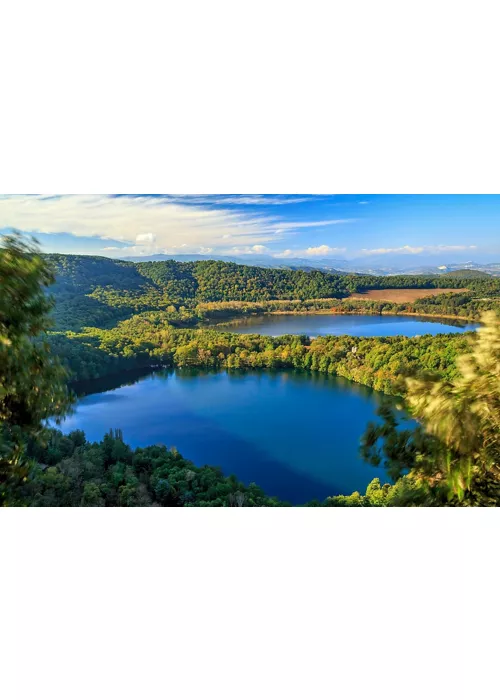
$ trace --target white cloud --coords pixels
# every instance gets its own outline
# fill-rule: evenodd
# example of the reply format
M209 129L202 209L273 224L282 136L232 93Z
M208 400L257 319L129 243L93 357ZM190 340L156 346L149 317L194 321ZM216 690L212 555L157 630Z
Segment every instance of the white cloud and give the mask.
M322 245L320 246L307 248L305 252L306 255L315 256L322 256L345 251L345 249L336 248L332 248L327 245Z
M311 247L301 250L286 249L280 253L275 253L274 257L278 258L299 257L311 257L320 256L324 257L341 254L346 252L346 248L334 248L327 245L321 245L316 247Z
M258 254L268 254L270 251L268 247L261 245L254 245L252 246L234 247L227 251L226 250L226 254L235 255Z
M328 195L276 195L254 194L183 194L181 195L168 195L164 198L170 202L185 203L225 205L231 204L242 205L258 205L271 206L291 204L307 202L319 199L323 199Z
M303 228L320 227L345 223L350 220L285 221L256 209L223 208L223 204L244 204L246 199L251 198L257 203L269 203L269 198L258 195L177 196L156 198L145 196L69 195L59 196L14 195L0 197L0 227L10 227L33 233L41 232L49 234L70 233L77 237L93 237L129 244L130 249L141 249L141 253L166 252L184 246L192 250L229 248L233 246L259 246L278 241ZM290 203L294 197L275 195L275 203ZM200 197L208 202L200 205Z
M397 248L388 248L366 249L362 249L362 253L366 255L392 254L396 253L411 254L415 254L420 253L424 251L424 247L413 247L407 245Z
M156 235L150 232L148 233L138 234L136 237L136 242L137 244L141 244L154 243L156 240Z
M438 254L442 252L448 252L473 250L478 247L474 245L448 245L426 246L421 246L415 247L407 245L401 247L393 248L362 249L361 254L366 255L401 254L419 254L425 252Z
M101 250L119 250L121 254L120 257L147 256L160 253L170 255L190 255L194 254L201 255L208 255L214 252L214 249L210 247L196 246L191 246L187 244L163 248L159 251L154 245L141 244L137 245L121 247L106 247Z

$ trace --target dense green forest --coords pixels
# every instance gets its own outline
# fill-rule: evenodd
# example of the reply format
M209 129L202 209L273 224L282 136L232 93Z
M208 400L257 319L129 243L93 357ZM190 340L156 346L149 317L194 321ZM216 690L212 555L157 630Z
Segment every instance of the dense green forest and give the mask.
M500 295L500 278L486 277L475 278L461 277L453 278L453 287L464 288L464 294L454 301L450 295L434 297L429 311L429 299L411 304L398 304L349 301L343 308L340 301L353 293L385 288L398 289L412 288L425 289L448 288L450 283L445 276L403 276L380 277L357 275L333 274L317 271L288 270L245 266L217 261L206 261L181 263L173 261L131 263L90 256L47 255L46 260L53 268L57 282L51 290L56 300L54 315L57 329L78 331L85 327L109 327L138 313L148 311L168 311L173 322L192 322L211 317L207 304L230 302L266 303L280 300L304 304L316 300L326 300L346 312L366 304L365 311L371 313L389 312L442 313L466 317L474 317L491 306Z
M89 256L50 255L45 258L55 270L56 284L51 289L55 299L55 330L48 336L52 347L63 362L73 380L94 379L125 370L158 366L216 368L293 368L337 374L388 393L400 393L401 377L418 369L436 372L441 378L451 378L455 372L454 359L465 347L466 339L460 336L373 338L362 339L335 337L312 340L306 337L273 338L233 334L230 327L212 325L250 314L267 312L414 313L476 319L499 304L500 280L492 277L454 280L454 285L465 289L463 294L446 293L403 304L381 301L348 299L350 293L383 288L447 288L445 278L410 276L378 277L257 268L213 261L182 263L170 261L135 264Z
M174 450L158 445L133 450L124 443L120 430L109 431L100 443L88 443L82 430L65 435L56 430L47 431L43 443L31 441L27 451L34 461L30 477L16 492L17 504L28 503L34 507L73 506L184 507L188 506L217 507L266 507L289 506L286 502L268 496L255 484L245 485L234 476L225 477L219 468L209 466L197 467ZM308 506L341 507L361 506L366 507L405 505L410 493L415 497L415 487L402 480L397 485L381 484L379 478L374 478L363 495L356 492L349 496L332 496L322 502L316 501L304 504Z
M161 446L130 450L118 431L108 433L100 443L88 443L80 430L67 436L46 428L46 419L65 416L73 399L67 381L103 376L122 370L153 367L268 368L290 367L337 374L402 397L402 408L417 421L417 428L401 430L393 410L388 405L380 411L384 423L368 427L362 442L364 458L388 472L396 482L392 487L374 479L364 495L336 496L310 506L493 505L500 503L500 384L500 323L494 311L483 317L484 325L477 334L378 338L284 336L280 338L235 335L219 327L206 328L206 320L262 310L323 310L338 302L345 311L394 312L394 305L370 301L339 300L353 291L392 287L446 288L443 278L406 277L380 278L253 268L220 263L125 263L83 256L40 256L36 247L16 236L6 237L0 258L0 502L5 505L266 506L287 505L265 495L256 485L247 486L211 467L198 468L173 451ZM406 311L421 303L438 314L448 307L452 316L478 315L486 309L497 309L500 280L482 277L454 279L454 285L464 288L463 296L445 294L402 305ZM48 292L53 292L55 311L50 315L52 302Z
M396 336L381 338L357 338L346 336L319 337L312 340L305 336L291 336L274 337L223 332L219 329L177 328L171 326L162 312L147 312L120 323L113 329L88 329L83 333L55 334L51 336L52 347L68 368L74 380L88 380L127 370L161 366L239 369L254 368L292 368L336 374L388 393L399 393L401 377L418 369L435 372L442 378L452 378L456 371L454 359L467 348L467 334L458 334L415 337Z
M34 506L252 506L276 506L282 504L276 499L268 497L254 483L246 487L233 476L225 477L220 469L208 466L199 469L176 452L159 445L133 450L125 444L119 430L110 431L100 443L87 443L83 431L75 431L66 436L55 430L47 432L44 443L31 442L27 450L35 462L30 478L16 494L20 503L27 502Z
M455 270L445 273L444 273L443 277L460 278L466 278L470 279L475 278L479 278L486 279L490 277L488 273L478 270L459 269L461 270Z
M353 293L374 289L403 289L407 288L430 289L448 288L450 276L457 287L470 288L473 293L481 292L485 296L498 295L500 291L500 279L472 271L459 271L440 276L400 275L378 277L370 275L329 273L316 270L306 271L255 267L217 261L182 262L170 261L134 263L93 256L61 255L52 254L43 257L53 266L56 277L56 284L52 291L58 296L64 294L90 294L97 289L107 288L127 292L142 292L152 288L162 292L172 303L232 301L264 301L280 299L294 299L341 298Z

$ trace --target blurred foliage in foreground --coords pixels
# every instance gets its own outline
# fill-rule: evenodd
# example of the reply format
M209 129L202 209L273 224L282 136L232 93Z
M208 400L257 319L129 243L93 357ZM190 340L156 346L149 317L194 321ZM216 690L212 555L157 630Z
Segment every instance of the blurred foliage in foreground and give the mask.
M363 454L372 464L385 467L392 478L399 478L406 470L410 474L409 478L422 503L432 505L468 505L491 506L500 505L500 319L493 311L482 316L483 325L472 338L470 352L456 359L457 376L448 382L431 376L407 377L402 407L420 423L415 430L401 430L394 410L387 405L379 411L384 419L383 425L371 425L363 438Z
M47 342L35 342L35 338L46 331L50 325L49 314L52 304L44 289L54 282L51 269L38 253L36 246L16 234L3 237L0 252L0 504L9 504L18 485L28 477L30 463L25 451L26 438L42 434L44 418L63 416L69 406L69 397L65 383L65 373L56 356L51 353Z

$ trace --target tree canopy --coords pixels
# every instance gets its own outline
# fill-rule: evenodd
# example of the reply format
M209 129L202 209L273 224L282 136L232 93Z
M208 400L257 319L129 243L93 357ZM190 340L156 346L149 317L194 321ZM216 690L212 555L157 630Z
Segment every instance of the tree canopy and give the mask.
M49 345L42 337L51 325L49 314L53 304L44 291L54 280L52 271L38 253L37 246L14 233L1 239L0 258L0 504L9 503L16 485L27 477L28 469L25 448L27 436L40 436L45 418L63 416L70 402L65 383L65 373L57 357L51 353Z
M430 375L407 377L402 408L420 423L414 430L399 430L399 420L393 409L386 406L381 412L385 422L379 426L371 425L363 440L363 453L373 464L385 466L394 478L398 478L407 473L426 504L435 505L445 504L490 506L500 504L500 318L491 311L483 317L483 325L471 339L470 351L460 356L456 361L457 375L449 381Z

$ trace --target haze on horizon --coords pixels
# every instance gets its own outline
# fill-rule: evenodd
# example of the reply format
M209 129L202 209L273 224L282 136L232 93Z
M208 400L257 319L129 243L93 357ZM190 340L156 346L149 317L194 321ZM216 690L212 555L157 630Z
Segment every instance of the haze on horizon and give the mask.
M0 233L15 229L35 235L45 252L102 255L115 258L142 257L161 254L178 255L229 256L251 260L257 256L282 263L295 259L318 261L350 261L364 267L442 265L473 260L482 264L500 262L500 195L388 195L262 194L158 195L0 195Z

